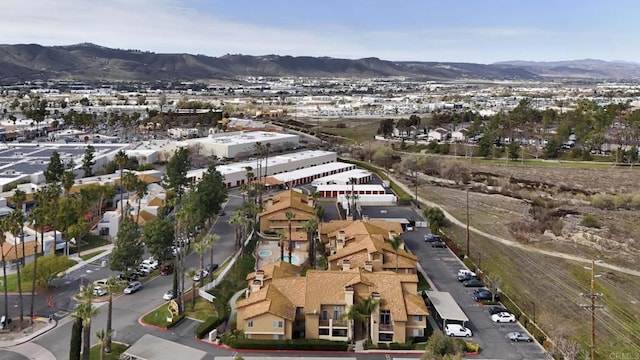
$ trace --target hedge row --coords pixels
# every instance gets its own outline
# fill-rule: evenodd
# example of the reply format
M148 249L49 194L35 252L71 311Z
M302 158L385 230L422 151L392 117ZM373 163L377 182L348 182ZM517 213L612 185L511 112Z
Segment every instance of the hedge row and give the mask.
M325 340L321 339L306 339L284 340L261 340L253 339L235 338L230 340L227 345L236 349L249 349L272 350L312 350L335 351L347 351L348 347L348 343L346 342Z
M166 325L166 329L170 329L175 326L181 321L183 320L185 316L184 314L181 314L177 316L172 319L174 320Z
M209 332L216 328L227 320L228 316L218 317L212 316L209 317L197 327L195 333L196 337L201 338L205 337Z
M413 345L412 342L398 343L394 342L389 344L389 349L394 350L409 350L413 349Z

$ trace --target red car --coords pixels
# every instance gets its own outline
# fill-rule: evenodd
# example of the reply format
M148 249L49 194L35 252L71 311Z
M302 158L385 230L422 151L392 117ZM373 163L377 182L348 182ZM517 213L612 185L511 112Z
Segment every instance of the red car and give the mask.
M174 266L173 264L167 264L162 267L160 271L160 275L164 276L173 274Z

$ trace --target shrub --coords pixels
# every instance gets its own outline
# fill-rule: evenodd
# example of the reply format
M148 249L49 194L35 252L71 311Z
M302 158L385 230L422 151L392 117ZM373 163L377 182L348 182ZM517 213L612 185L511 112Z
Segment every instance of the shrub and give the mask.
M378 343L377 346L378 349L385 349L385 350L390 348L388 344L386 343Z
M614 200L612 196L607 194L596 194L591 197L591 205L594 207L602 209L614 209L615 205Z
M396 342L389 344L389 349L394 350L409 350L413 349L413 345L411 341L410 342L400 343L396 343Z
M195 336L199 338L203 338L211 331L226 321L225 317L220 317L210 316L203 322L199 324L195 331Z
M600 226L598 222L592 214L588 214L584 216L580 224L583 226L593 228L599 228Z
M319 339L306 339L284 340L262 340L241 338L237 337L230 340L228 344L231 347L237 349L249 349L272 350L312 350L335 351L344 351L348 350L348 343L341 341L334 341Z
M176 317L173 318L172 322L171 322L166 325L166 329L170 329L175 326L182 320L183 320L185 316L184 314L181 314Z
M465 342L465 352L474 353L479 352L480 348L480 345L476 343L469 342Z

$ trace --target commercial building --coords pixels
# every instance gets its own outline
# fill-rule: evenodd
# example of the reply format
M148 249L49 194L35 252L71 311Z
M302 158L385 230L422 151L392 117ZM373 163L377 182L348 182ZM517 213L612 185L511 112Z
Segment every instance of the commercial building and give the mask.
M275 184L283 184L289 186L293 186L311 183L316 179L349 171L354 170L356 166L352 164L340 162L335 162L331 163L318 165L278 174L271 176L270 183Z
M386 190L382 185L370 184L358 184L356 185L321 185L317 186L317 191L320 197L336 198L340 195L350 195L348 196L357 195L381 195L386 194Z
M270 151L274 152L287 149L294 149L299 146L299 136L294 134L287 134L274 132L256 131L245 132L223 133L218 134L212 133L208 137L191 139L185 141L191 146L196 145L202 147L202 153L206 155L212 155L219 158L232 159L236 157L246 156L247 157L256 154L256 149L255 145L259 143L270 146Z
M313 180L311 184L316 187L320 185L341 185L350 184L353 178L355 180L355 184L365 184L370 182L374 178L371 172L366 170L360 169L354 169L344 172L340 172L336 174L325 176Z

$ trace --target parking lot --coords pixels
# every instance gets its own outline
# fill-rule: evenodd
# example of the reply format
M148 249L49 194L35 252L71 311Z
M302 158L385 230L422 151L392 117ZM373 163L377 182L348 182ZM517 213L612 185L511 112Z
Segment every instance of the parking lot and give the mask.
M474 288L466 288L456 278L458 270L465 267L461 261L447 248L432 248L429 243L425 243L423 236L427 233L427 229L417 229L412 232L407 232L403 234L406 246L418 257L419 261L436 288L435 290L449 292L470 320L467 326L473 331L473 336L468 340L480 344L482 351L476 358L505 359L545 359L549 358L538 343L512 342L507 339L507 333L515 331L525 331L519 323L505 323L497 324L492 321L487 308L473 300L472 295Z

